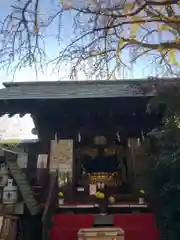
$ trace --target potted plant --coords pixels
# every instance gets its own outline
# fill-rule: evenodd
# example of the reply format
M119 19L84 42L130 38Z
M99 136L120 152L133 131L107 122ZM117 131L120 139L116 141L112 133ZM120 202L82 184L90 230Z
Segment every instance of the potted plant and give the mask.
M65 204L64 203L64 196L63 192L60 191L58 194L59 200L58 198L59 205Z
M139 194L139 200L138 198L139 204L144 204L145 192L143 189L140 189Z
M111 195L108 199L108 200L110 204L114 204L115 202L115 198L112 196Z
M101 215L105 215L107 214L108 206L108 200L106 198L105 193L98 191L95 195L98 201L99 209Z
M105 194L102 192L98 191L98 193L97 191L95 195L97 199L101 201L102 200L105 198Z
M115 198L113 196L109 196L108 198L107 193L105 196L105 193L98 191L95 195L98 200L98 202L101 216L102 215L106 215L108 212L108 205L110 204L114 204L115 202Z

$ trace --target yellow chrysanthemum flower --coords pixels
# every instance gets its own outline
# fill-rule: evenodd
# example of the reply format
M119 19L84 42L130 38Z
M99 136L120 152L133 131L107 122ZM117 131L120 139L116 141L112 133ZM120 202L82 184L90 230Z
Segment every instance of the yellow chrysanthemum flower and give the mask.
M142 188L140 191L140 193L145 194L145 192Z
M64 197L63 192L59 192L58 195L59 197L63 197L63 195Z
M96 192L95 197L96 195L96 198L100 199L104 199L105 195L105 194L100 192Z

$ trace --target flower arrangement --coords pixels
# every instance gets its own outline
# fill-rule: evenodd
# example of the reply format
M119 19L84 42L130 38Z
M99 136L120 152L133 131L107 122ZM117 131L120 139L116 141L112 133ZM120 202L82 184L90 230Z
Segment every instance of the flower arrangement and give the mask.
M97 191L95 195L96 197L96 198L100 199L104 199L105 198L105 194L99 191L98 192Z
M58 194L59 199L60 198L63 198L64 196L63 192L60 191Z
M146 192L142 189L141 188L140 193L144 195L145 193Z
M60 191L58 194L59 200L59 205L65 204L64 203L64 196L63 192Z
M144 201L145 193L144 189L140 189L139 194L139 204L144 204Z

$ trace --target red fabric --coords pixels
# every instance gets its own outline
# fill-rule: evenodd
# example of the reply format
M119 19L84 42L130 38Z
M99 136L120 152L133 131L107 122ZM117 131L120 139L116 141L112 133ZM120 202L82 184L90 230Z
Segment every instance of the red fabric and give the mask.
M151 214L118 214L114 215L114 226L117 227L121 227L125 232L125 240L158 240L157 231L154 224L153 217ZM66 240L77 240L77 234L80 228L88 228L92 227L93 221L93 215L89 214L59 214L55 216L54 221L54 226L51 232L51 240L57 240L61 239Z
M125 240L145 240L143 239L150 240L157 240L158 238L157 230L154 223L153 215L151 214L123 214L121 215L119 214L114 216L114 226L117 227L121 227L125 232Z

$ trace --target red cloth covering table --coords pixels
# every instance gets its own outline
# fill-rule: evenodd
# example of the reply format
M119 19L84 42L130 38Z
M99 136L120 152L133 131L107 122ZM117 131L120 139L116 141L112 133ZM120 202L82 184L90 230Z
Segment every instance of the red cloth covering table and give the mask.
M152 214L144 214L140 213L142 214L115 214L114 217L114 227L119 227L123 229L125 233L125 240L158 240L158 236L154 221ZM77 234L80 228L88 228L92 227L93 221L93 215L91 214L57 214L54 218L54 226L51 232L50 239L51 240L77 240Z

